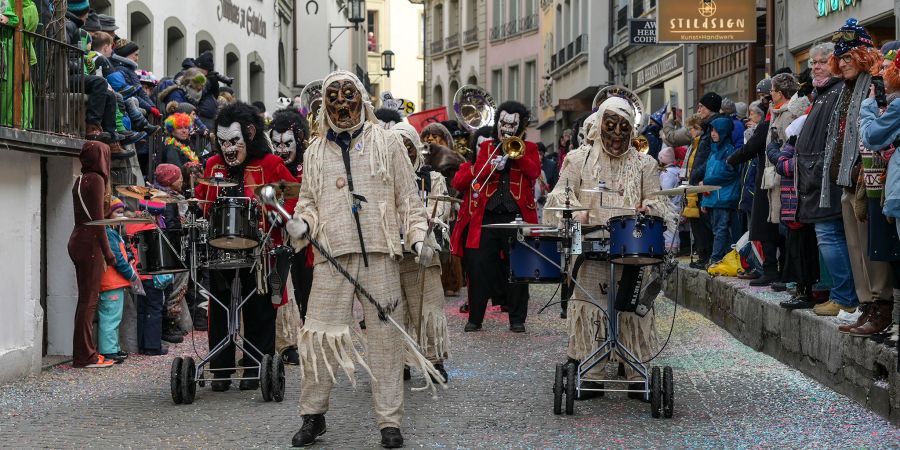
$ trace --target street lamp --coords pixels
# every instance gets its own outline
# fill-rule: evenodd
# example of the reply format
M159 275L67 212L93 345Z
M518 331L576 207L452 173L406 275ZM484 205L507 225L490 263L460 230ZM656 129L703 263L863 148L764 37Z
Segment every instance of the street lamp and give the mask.
M358 29L359 24L365 21L364 11L365 7L365 0L349 0L349 4L348 21L354 25L354 30Z
M394 70L394 63L393 59L395 54L390 50L386 50L381 53L382 61L382 69L389 78L390 76L390 72Z

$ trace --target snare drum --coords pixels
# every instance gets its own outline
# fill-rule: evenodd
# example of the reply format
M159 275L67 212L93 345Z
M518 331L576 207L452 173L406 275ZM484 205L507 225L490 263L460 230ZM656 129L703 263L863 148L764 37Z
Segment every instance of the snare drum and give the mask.
M610 261L617 264L634 265L653 265L663 262L665 251L665 244L664 235L665 225L663 219L655 216L637 215L612 217L609 221L608 226L610 235L609 246Z
M138 272L143 275L154 275L184 272L188 269L180 257L182 250L182 230L178 229L168 230L159 230L155 229L142 231L135 234L136 246L138 253Z
M259 245L260 240L259 223L259 209L255 199L234 197L222 197L217 199L212 208L209 223L209 235L208 242L210 246L228 250L238 250L251 249Z
M535 284L558 283L562 280L561 271L558 266L561 262L561 254L560 250L561 240L555 237L535 236L526 236L523 241L513 241L509 253L510 268L509 281L513 283L524 283Z

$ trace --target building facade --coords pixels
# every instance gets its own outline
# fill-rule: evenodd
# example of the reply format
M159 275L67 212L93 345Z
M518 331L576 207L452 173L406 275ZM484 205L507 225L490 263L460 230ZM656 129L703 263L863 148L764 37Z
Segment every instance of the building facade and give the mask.
M453 119L452 110L453 96L460 87L467 84L476 85L487 88L486 71L487 36L489 31L487 27L487 6L485 0L425 0L425 78L426 82L424 87L425 109L448 105L448 112Z
M356 74L368 89L367 67L368 49L366 37L367 31L365 20L365 10L361 11L360 23L351 22L350 2L343 0L311 0L296 2L294 36L296 44L292 53L294 54L295 86L300 88L313 81L322 79L334 70L345 70Z
M401 98L414 102L417 110L421 110L423 103L422 93L424 76L424 5L411 3L407 0L367 0L366 5L367 12L366 18L367 68L372 88L371 93L377 99L382 92L389 91L396 98ZM383 70L385 62L382 53L389 50L393 54L392 61L394 70L389 75Z

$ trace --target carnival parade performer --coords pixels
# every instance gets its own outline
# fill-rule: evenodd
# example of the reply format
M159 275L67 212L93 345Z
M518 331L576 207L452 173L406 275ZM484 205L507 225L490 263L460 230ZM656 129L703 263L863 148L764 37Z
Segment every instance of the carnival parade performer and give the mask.
M383 447L394 448L404 445L400 429L403 413L403 367L406 354L401 348L410 343L395 322L403 320L407 308L402 299L399 259L403 257L399 229L406 230L405 243L416 253L419 264L429 267L434 251L425 241L428 224L424 206L417 192L414 173L403 144L396 134L379 126L364 86L355 75L345 71L331 73L324 81L323 107L318 116L318 134L304 154L304 177L294 218L286 224L296 249L302 248L313 239L317 244L312 289L306 319L298 340L302 372L300 413L304 423L291 442L296 446L309 446L326 431L324 414L328 411L335 370L342 368L355 385L355 359L371 376L373 402ZM358 295L366 319L367 362L356 352L351 336L352 306ZM432 365L420 358L422 368ZM363 286L368 296L362 293L357 286ZM320 249L333 259L325 258Z

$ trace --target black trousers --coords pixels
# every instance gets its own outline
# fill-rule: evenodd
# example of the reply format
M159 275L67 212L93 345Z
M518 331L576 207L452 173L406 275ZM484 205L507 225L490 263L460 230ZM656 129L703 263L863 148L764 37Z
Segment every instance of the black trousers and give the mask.
M712 250L713 235L705 214L701 214L701 218L689 219L692 235L693 245L698 257L699 261L704 262L708 262L711 256Z
M529 294L527 284L513 284L508 282L509 268L509 241L515 237L515 231L486 228L482 228L479 249L466 248L464 252L464 263L469 281L468 285L469 301L469 322L480 325L484 320L488 299L504 299L503 304L507 307L510 324L524 324L527 317ZM487 214L483 223L485 224L511 221L516 217L494 216Z
M115 93L109 90L107 81L102 76L88 75L78 75L73 77L73 81L83 78L85 93L87 97L86 112L86 123L93 124L99 125L105 132L114 132L116 129L116 111L117 105Z
M765 240L761 241L764 259L763 266L764 275L770 275L779 276L782 271L778 268L783 268L785 260L785 240L779 233L776 239L772 240Z
M247 351L259 361L263 354L275 355L275 329L276 309L272 306L270 294L254 294L244 305L241 311L245 339L262 353L256 352L250 345L244 344ZM213 300L209 301L209 345L210 351L227 336L228 330L227 309ZM235 269L229 270L209 270L211 293L223 304L228 305L231 300L231 290L232 282L235 278ZM210 369L222 368L235 367L235 348L233 343L210 362ZM241 288L241 301L256 288L256 275L249 269L238 269ZM213 374L221 378L228 378L234 371L218 371ZM243 358L240 366L254 365L253 359ZM247 370L244 375L253 376L257 374L256 370Z
M811 225L805 225L797 230L788 228L786 240L784 262L782 273L782 281L788 282L793 281L798 284L798 292L809 294L813 285L819 280L819 259L815 227Z
M310 296L313 278L313 267L305 267L308 252L311 251L311 246L307 246L299 252L293 254L292 258L291 273L293 284L295 297L301 317L305 320L309 298Z

